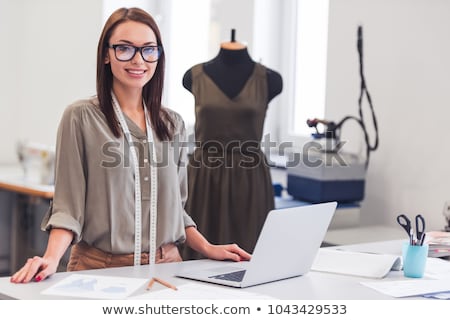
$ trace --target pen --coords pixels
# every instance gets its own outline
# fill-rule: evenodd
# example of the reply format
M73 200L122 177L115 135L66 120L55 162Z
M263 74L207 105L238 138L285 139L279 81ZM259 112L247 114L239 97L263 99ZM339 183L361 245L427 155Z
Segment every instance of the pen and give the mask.
M147 286L146 290L150 290L153 285L155 281L155 278L154 278L150 279L150 280Z
M148 290L153 286L154 282L157 282L161 284L162 285L166 286L166 287L174 290L178 290L176 286L173 285L168 282L156 277L153 277L150 281L148 285L147 286L147 290Z
M175 286L159 278L154 277L153 279L157 282L158 282L163 285L174 290L179 290Z

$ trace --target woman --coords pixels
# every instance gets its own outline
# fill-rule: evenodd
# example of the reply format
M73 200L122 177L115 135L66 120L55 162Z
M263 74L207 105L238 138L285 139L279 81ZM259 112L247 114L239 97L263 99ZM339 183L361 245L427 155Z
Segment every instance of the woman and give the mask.
M13 283L25 283L32 280L41 281L56 272L59 261L69 246L73 244L67 271L167 262L182 261L176 245L184 242L193 249L212 259L248 260L251 256L236 245L211 245L197 230L195 224L183 208L187 195L186 150L178 148L174 141L184 141L184 123L178 114L161 106L165 59L159 30L153 18L143 10L136 8L122 8L115 11L106 22L98 44L97 67L97 97L76 102L65 110L58 131L54 197L52 205L42 224L42 228L50 232L46 251L42 257L30 258L22 268L11 277Z

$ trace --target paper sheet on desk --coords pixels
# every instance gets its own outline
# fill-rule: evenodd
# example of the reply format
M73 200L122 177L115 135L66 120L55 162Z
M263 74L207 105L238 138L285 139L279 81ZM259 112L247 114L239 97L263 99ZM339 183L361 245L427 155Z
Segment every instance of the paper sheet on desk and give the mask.
M255 293L244 291L241 289L231 288L215 285L208 285L197 283L190 283L178 286L178 290L174 290L165 288L161 290L151 290L144 294L128 297L128 299L145 300L171 299L194 300L198 299L205 300L214 300L218 299L223 300L239 300L270 299L272 300L276 298Z
M371 288L384 294L394 297L404 297L424 295L432 293L443 292L450 290L450 279L416 279L414 280L406 280L388 281L366 282L361 282L361 284Z
M69 276L43 291L41 294L61 296L67 296L83 298L102 299L124 299L148 281L148 279L132 278L121 277L99 276L79 274Z
M323 248L319 250L312 267L312 270L317 271L335 273L362 277L375 278L383 278L388 274L390 270L400 270L401 266L401 258L397 256L388 254L379 254L355 252Z

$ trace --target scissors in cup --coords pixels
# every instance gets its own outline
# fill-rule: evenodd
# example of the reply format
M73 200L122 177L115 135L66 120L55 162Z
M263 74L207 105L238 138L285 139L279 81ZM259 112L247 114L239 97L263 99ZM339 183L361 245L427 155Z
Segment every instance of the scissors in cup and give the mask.
M425 236L425 220L422 215L416 215L415 219L416 235L416 239L414 239L414 232L411 225L411 220L406 216L407 215L401 214L397 216L397 221L402 228L406 231L410 240L410 245L423 245L424 240Z

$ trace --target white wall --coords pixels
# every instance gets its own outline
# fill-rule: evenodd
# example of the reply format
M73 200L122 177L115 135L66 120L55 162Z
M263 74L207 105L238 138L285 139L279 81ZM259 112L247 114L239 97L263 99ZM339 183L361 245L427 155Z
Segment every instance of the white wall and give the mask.
M14 98L10 91L13 86L17 81L17 72L14 71L20 63L19 59L13 59L17 55L16 46L15 27L12 23L17 11L13 1L0 1L0 39L2 39L2 48L0 51L0 61L2 61L2 76L0 76L0 164L3 159L13 158L13 144L8 142L14 138L17 124L15 117ZM9 261L3 257L9 256L11 244L10 243L11 235L10 233L12 205L15 198L8 192L0 190L0 273L3 275L9 274Z
M18 123L16 119L16 115L18 110L15 95L18 76L17 70L20 66L19 54L17 47L18 40L15 36L17 27L13 22L14 18L18 15L18 6L12 1L0 1L0 38L3 41L2 50L0 50L0 61L2 61L2 75L0 78L0 162L11 161L14 157L14 142L17 130ZM8 45L10 49L8 51L3 45Z
M358 59L356 48L356 31L359 24L363 25L365 73L368 87L373 99L380 135L380 147L372 155L367 177L366 198L363 203L362 214L364 223L381 223L395 226L395 216L399 213L414 214L421 213L426 217L429 229L441 229L445 223L442 213L445 200L450 199L450 149L447 141L450 137L450 21L450 2L446 0L330 0L329 51L327 89L327 118L338 120L348 114L357 115L359 88ZM344 129L343 138L353 143L362 137L356 126L350 124L348 129ZM365 115L370 128L370 115L365 102Z
M95 94L96 56L96 49L102 21L102 0L80 0L76 1L32 0L7 0L0 2L0 33L3 43L0 52L0 61L2 61L2 74L0 85L0 164L16 162L15 144L20 139L27 139L32 141L51 145L55 143L56 131L63 109L74 100ZM5 50L6 44L11 49Z

